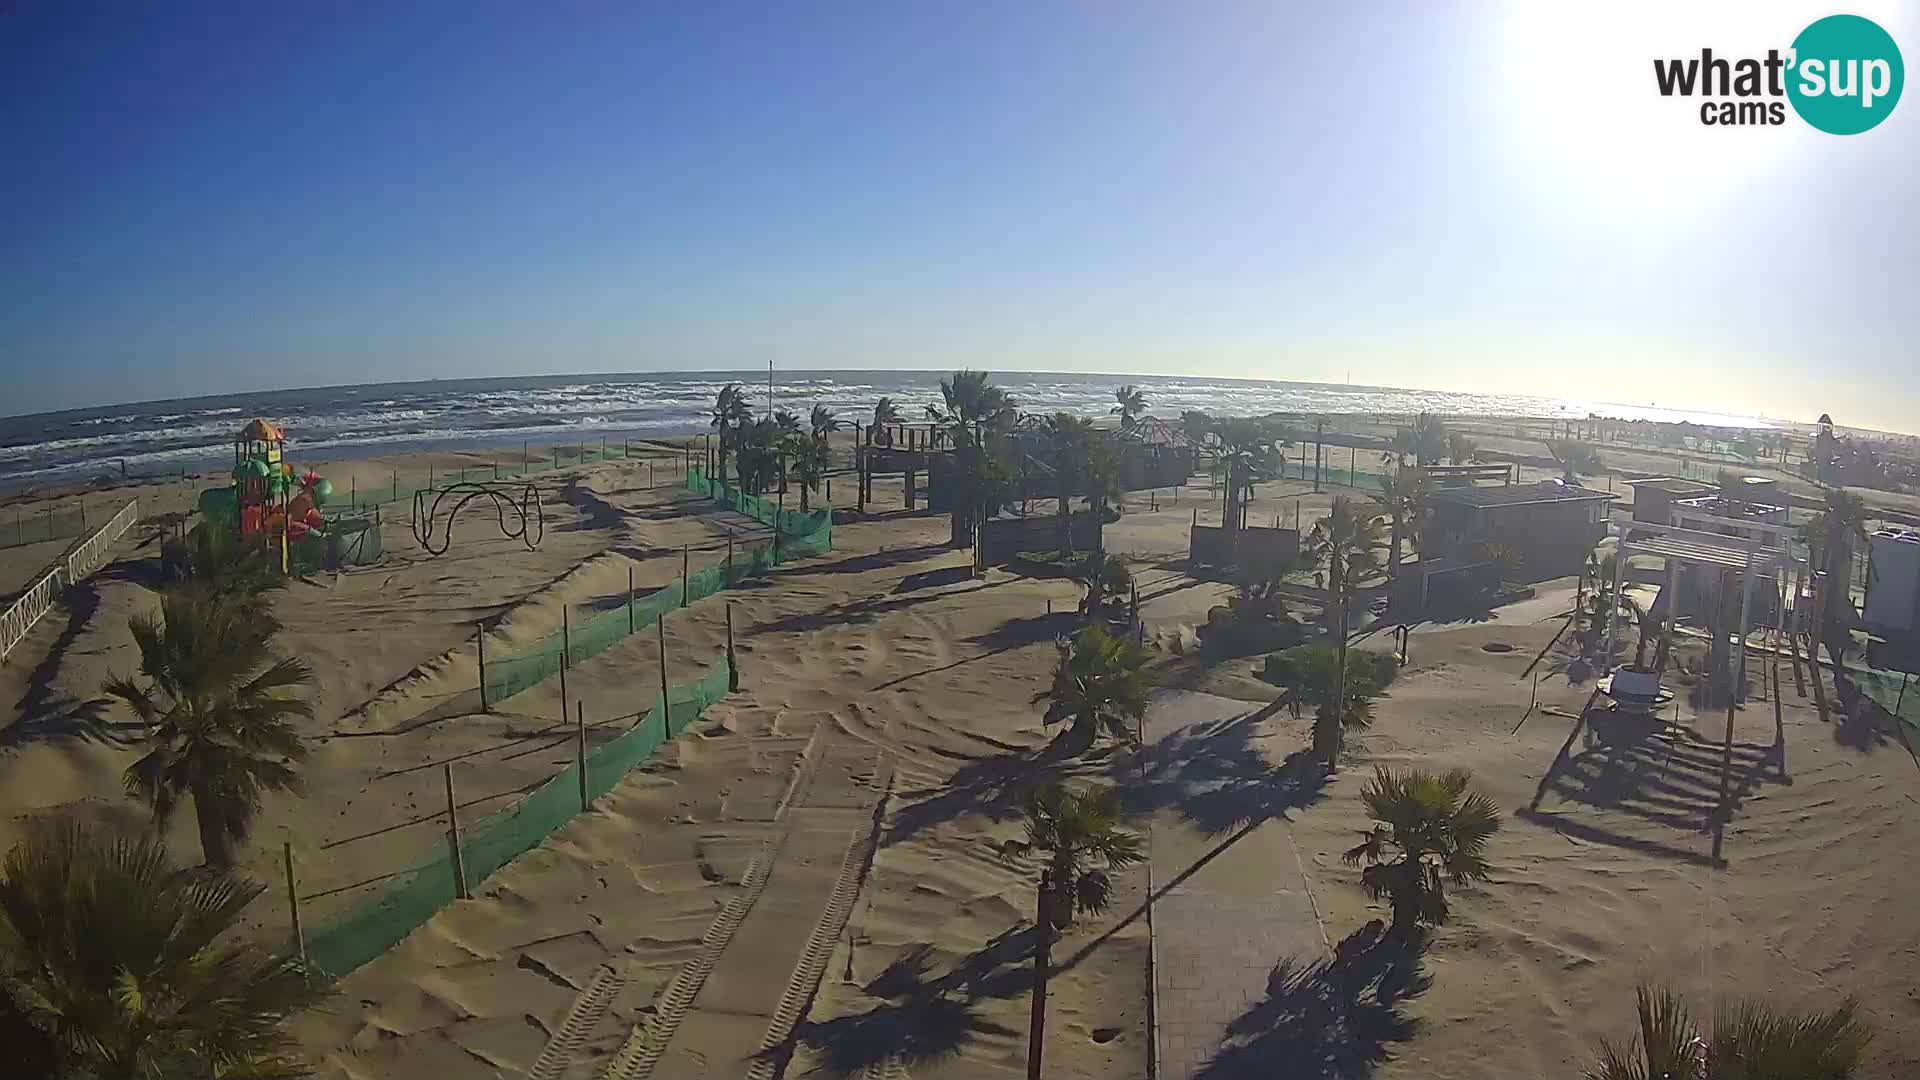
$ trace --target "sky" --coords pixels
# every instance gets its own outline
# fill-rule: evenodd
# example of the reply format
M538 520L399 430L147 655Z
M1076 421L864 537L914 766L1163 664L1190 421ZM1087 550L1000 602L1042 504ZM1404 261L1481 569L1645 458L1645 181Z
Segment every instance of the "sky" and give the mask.
M1785 49L1805 24L1836 9L1813 4L1645 5L970 0L966 3L191 3L77 4L20 0L0 7L0 414L166 397L385 380L710 368L954 368L1195 374L1566 395L1920 431L1920 92L1869 133L1841 138L1805 126L1704 128L1694 102L1657 96L1652 58ZM1920 59L1920 19L1910 5L1862 2L1844 10L1873 17Z

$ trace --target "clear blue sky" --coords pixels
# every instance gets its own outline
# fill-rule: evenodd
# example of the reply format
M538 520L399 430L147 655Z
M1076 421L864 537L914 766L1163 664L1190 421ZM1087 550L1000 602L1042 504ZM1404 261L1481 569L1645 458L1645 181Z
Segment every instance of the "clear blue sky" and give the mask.
M1693 106L1653 94L1651 57L1786 44L1825 6L1737 7L1576 13L1565 4L997 3L28 3L0 10L0 413L266 387L470 375L726 367L984 367L1237 375L1557 393L1919 429L1920 91L1871 134L1844 139L1790 127L1723 131L1700 127ZM1910 10L1870 3L1850 9L1878 18L1920 64L1920 27Z

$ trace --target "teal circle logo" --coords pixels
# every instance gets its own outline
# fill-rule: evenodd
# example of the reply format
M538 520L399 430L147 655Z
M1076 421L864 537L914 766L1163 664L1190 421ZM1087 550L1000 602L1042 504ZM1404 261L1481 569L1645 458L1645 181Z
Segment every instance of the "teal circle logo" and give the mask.
M1787 95L1795 111L1809 124L1824 132L1842 135L1860 134L1880 124L1898 103L1904 83L1904 68L1900 52L1890 35L1875 22L1857 15L1832 15L1808 25L1794 41Z

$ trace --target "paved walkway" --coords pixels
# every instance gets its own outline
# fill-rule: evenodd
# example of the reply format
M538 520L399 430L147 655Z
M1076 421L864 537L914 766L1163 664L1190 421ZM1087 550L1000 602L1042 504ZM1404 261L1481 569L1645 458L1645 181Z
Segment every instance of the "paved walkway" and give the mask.
M1184 691L1157 692L1143 727L1146 740L1167 752L1159 758L1155 789L1166 793L1152 819L1151 868L1156 891L1179 879L1153 905L1155 1033L1159 1080L1191 1080L1201 1075L1227 1038L1229 1025L1252 1012L1268 997L1270 976L1283 959L1307 965L1326 959L1327 947L1284 819L1274 818L1208 836L1223 820L1215 805L1243 789L1250 804L1272 807L1272 789L1248 774L1247 759L1258 754L1263 741L1247 737L1251 723L1227 724L1254 708L1244 702Z

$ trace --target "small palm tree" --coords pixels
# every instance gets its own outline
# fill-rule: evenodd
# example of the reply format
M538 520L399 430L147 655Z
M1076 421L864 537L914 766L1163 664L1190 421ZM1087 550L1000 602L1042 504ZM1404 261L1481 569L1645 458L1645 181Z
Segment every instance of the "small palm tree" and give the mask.
M1390 512L1391 528L1387 569L1390 577L1396 577L1400 567L1403 538L1409 535L1409 525L1417 552L1430 488L1425 469L1389 464L1387 473L1383 476L1381 491L1370 497Z
M1447 435L1447 455L1452 464L1457 465L1468 464L1476 460L1477 447L1472 439L1462 433L1452 432Z
M784 437L780 442L781 454L785 459L790 476L799 484L800 511L809 511L809 493L821 484L825 477L828 464L828 449L824 441L809 435L795 434Z
M825 442L829 434L842 428L843 424L837 417L833 410L823 405L815 404L811 410L809 420L809 429L814 441Z
M1600 472L1603 467L1599 454L1592 445L1575 439L1569 438L1548 441L1546 445L1550 453L1562 469L1563 478L1568 484L1577 483L1578 477Z
M1334 645L1314 644L1287 650L1298 681L1297 694L1316 705L1313 733L1315 750L1334 763L1343 749L1346 730L1370 727L1372 719L1372 700L1379 690L1374 659L1368 654L1343 650Z
M1071 527L1071 499L1074 489L1081 481L1095 435L1090 420L1064 412L1058 412L1044 419L1041 429L1051 452L1051 463L1056 483L1062 558L1074 554Z
M1314 525L1306 544L1305 553L1307 560L1325 565L1324 580L1335 610L1335 635L1340 657L1336 670L1345 670L1350 592L1358 582L1378 571L1378 553L1382 545L1382 525L1377 517L1363 513L1356 501L1346 496L1336 496L1332 501L1329 514ZM1328 740L1322 748L1327 754L1329 768L1337 767L1340 740Z
M1143 647L1126 636L1116 635L1098 621L1082 629L1069 645L1062 643L1051 688L1043 695L1049 702L1043 721L1048 724L1070 719L1074 738L1088 746L1101 732L1124 742L1133 743L1147 705L1148 685L1143 670L1147 656Z
M1716 1020L1711 1036L1706 1036L1684 1000L1673 992L1641 986L1636 991L1639 1030L1632 1042L1624 1046L1602 1040L1597 1062L1584 1074L1590 1080L1845 1080L1862 1068L1873 1034L1871 1027L1857 1017L1857 1004L1851 997L1829 1011L1797 1014L1752 999L1734 1003Z
M1816 657L1820 644L1824 641L1838 677L1843 667L1849 641L1847 630L1849 621L1836 613L1851 613L1851 572L1854 551L1867 542L1865 504L1861 496L1845 488L1826 488L1824 508L1800 528L1802 539L1809 545L1810 561L1826 573L1823 609L1810 628L1813 638L1812 650Z
M752 418L740 384L730 382L717 393L714 406L711 413L710 426L717 430L719 437L719 446L717 463L718 479L723 483L726 478L726 460L730 444L734 442L740 429Z
M1113 788L1096 786L1078 793L1056 782L1031 793L1028 802L1024 841L1008 841L1001 849L1009 856L1037 855L1044 860L1038 888L1035 935L1034 980L1028 1065L1029 1080L1038 1080L1041 1074L1051 939L1055 930L1070 926L1075 913L1098 914L1108 907L1112 894L1111 872L1144 860L1142 837L1120 827L1121 805Z
M892 397L882 396L876 404L873 411L872 425L877 428L899 425L905 421Z
M311 702L295 693L311 684L310 668L298 659L274 657L269 646L278 624L257 605L240 596L176 592L163 595L160 619L137 615L128 624L141 656L142 683L126 676L108 680L102 690L125 703L146 726L153 749L125 770L126 793L151 807L156 825L164 828L184 798L192 798L205 861L215 869L232 866L235 845L245 839L266 792L289 790L297 785L296 767L306 750L291 721L313 717Z
M184 539L167 541L162 548L162 563L173 580L217 592L255 594L285 587L286 579L280 572L278 555L259 544L242 543L237 530L211 522L202 522L191 529Z
M1403 466L1410 463L1409 459L1417 460L1420 445L1418 437L1411 428L1398 428L1388 441L1386 447L1379 457L1383 466Z
M9 852L0 868L0 1035L20 1077L289 1078L311 1075L282 1024L288 1015L322 1000L297 962L243 943L235 932L243 909L263 891L262 886L226 875L172 868L158 839L113 837L67 822L38 824Z
M1241 528L1246 506L1252 499L1256 470L1270 460L1276 447L1288 443L1284 432L1277 432L1257 421L1235 418L1218 421L1211 432L1214 456L1221 467L1227 487L1224 526L1231 531Z
M1110 555L1096 551L1091 553L1074 569L1074 578L1087 591L1081 603L1081 613L1098 616L1109 598L1124 595L1132 585L1132 575L1125 559L1117 555Z
M1147 401L1143 390L1132 384L1127 384L1115 390L1116 405L1110 409L1110 414L1117 414L1120 418L1122 432L1132 432L1139 417L1144 414L1147 408Z
M1422 411L1416 417L1410 431L1416 462L1423 466L1434 464L1448 451L1450 437L1445 425L1436 415Z
M1491 799L1470 789L1471 773L1457 769L1440 776L1417 769L1399 773L1378 766L1373 782L1362 791L1362 799L1376 827L1363 833L1364 841L1342 855L1348 865L1366 864L1361 883L1371 899L1389 898L1393 909L1392 930L1401 935L1421 924L1438 925L1448 921L1447 884L1466 885L1487 875L1488 866L1482 854L1490 837L1498 830L1501 818Z

